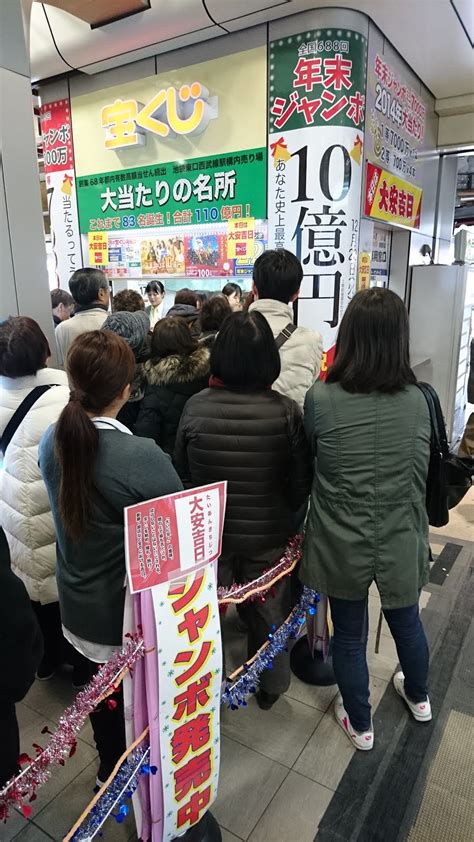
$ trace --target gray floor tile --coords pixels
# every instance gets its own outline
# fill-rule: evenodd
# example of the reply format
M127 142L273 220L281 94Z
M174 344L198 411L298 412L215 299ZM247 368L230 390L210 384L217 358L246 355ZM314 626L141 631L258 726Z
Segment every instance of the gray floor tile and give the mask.
M221 764L219 794L212 810L219 824L241 839L246 840L255 826L288 772L287 768L223 736L221 744Z
M310 706L325 713L337 693L337 685L322 687L313 686L305 683L300 680L296 676L292 675L290 687L285 695Z
M38 723L44 723L44 717L23 702L16 704L16 712L20 733L21 734L28 728Z
M24 700L27 705L39 713L51 720L57 722L64 711L73 701L76 694L72 687L71 683L70 676L66 675L54 676L50 681L35 681Z
M49 842L52 838L33 823L30 822L15 838L15 842ZM3 841L3 837L1 837Z
M222 842L241 842L240 838L231 833L227 830L221 826Z
M249 838L249 842L288 842L288 840L298 840L298 842L313 842L319 822L333 796L332 791L294 772L290 772L271 802Z
M56 840L61 840L73 825L92 798L96 772L96 764L92 763L86 768L67 786L38 815L35 819L36 823ZM102 842L127 842L134 831L134 824L133 815L129 814L124 824L117 824L113 818L109 819L104 826Z
M299 772L314 781L332 790L336 790L340 780L346 769L355 751L348 739L336 721L331 707L323 717L323 718L294 766L294 771ZM371 676L370 683L370 699L374 714L388 686L387 681Z
M335 720L332 709L330 709L323 717L319 725L294 766L294 771L302 774L314 781L335 791L353 755L355 750L351 745L347 737Z
M247 707L232 711L227 708L222 710L221 721L221 733L263 754L267 757L291 768L296 759L316 727L322 716L322 712L283 695L267 712L259 708L255 698L251 698Z
M0 836L1 842L10 842L21 832L29 828L30 824L21 813L15 810L10 810L10 816L6 823L0 824Z

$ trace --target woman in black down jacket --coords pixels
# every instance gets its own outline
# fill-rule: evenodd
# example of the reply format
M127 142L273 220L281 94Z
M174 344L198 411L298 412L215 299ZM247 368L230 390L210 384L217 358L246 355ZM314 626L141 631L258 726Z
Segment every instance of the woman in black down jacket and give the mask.
M256 312L235 314L227 318L215 341L211 354L211 386L189 400L183 412L176 440L175 464L184 482L194 487L222 480L229 481L222 554L219 561L219 580L222 585L253 580L279 559L292 532L293 517L307 500L312 478L311 461L301 413L296 403L272 390L271 386L280 374L280 359L270 327L262 315ZM273 624L279 626L291 610L290 581L286 576L263 601L252 602L246 607L249 658L266 641ZM268 709L288 687L290 678L288 654L284 653L274 661L274 668L263 673L257 699L262 709Z
M193 337L185 320L178 317L166 317L157 322L151 340L151 356L144 366L146 385L144 397L142 401L135 426L135 435L151 438L167 453L173 454L176 433L184 406L190 397L207 386L209 378L209 350L203 346Z

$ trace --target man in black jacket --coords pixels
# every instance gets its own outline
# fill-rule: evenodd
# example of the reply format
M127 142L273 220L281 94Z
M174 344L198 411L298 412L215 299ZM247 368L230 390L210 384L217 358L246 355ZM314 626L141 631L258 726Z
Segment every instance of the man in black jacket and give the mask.
M14 704L24 698L34 680L36 671L43 655L43 646L41 634L28 594L23 583L11 570L9 548L3 529L0 528L0 729L0 788L14 775L18 772L18 758L20 753L18 724Z

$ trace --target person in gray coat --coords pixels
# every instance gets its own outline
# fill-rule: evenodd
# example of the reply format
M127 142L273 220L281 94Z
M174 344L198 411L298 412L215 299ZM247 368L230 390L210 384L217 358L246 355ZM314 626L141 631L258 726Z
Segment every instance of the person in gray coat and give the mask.
M95 331L79 336L71 347L67 360L67 369L72 388L70 401L62 412L56 425L50 427L41 440L39 452L40 467L49 497L57 534L57 580L64 636L90 663L91 674L121 646L125 591L124 507L181 490L182 485L169 459L152 440L134 437L117 419L118 412L128 400L135 371L135 358L130 346L120 337L108 331ZM100 760L98 782L106 780L125 748L123 698L120 692L116 695L117 706L112 710L98 708L90 717Z

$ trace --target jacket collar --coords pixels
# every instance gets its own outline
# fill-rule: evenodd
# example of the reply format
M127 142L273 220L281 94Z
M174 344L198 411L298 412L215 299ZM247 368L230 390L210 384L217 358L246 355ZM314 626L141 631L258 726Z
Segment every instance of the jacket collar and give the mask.
M250 311L257 311L266 317L284 319L286 324L294 321L293 306L273 299L257 299L249 308Z
M209 349L201 344L195 351L188 355L183 356L173 355L163 358L155 362L151 360L145 363L145 374L147 381L150 385L167 386L178 383L187 383L207 377L209 374Z

